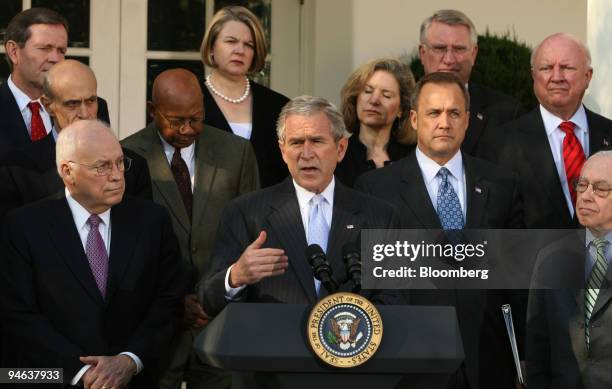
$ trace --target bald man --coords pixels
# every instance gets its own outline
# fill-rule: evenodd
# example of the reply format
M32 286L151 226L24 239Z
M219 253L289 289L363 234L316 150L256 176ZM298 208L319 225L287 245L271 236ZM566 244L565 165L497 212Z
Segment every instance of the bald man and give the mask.
M100 121L80 120L61 130L57 142L57 170L65 187L62 193L16 210L6 218L11 227L5 230L1 246L3 270L0 280L0 299L9 358L4 366L63 368L64 384L82 385L86 388L157 388L161 360L167 351L177 323L177 314L183 294L179 250L167 210L151 201L124 195L125 185L124 172L130 170L131 164L111 130Z
M0 219L10 210L53 194L63 189L62 183L56 172L55 140L63 128L79 120L95 119L98 112L97 83L94 73L89 67L75 60L65 60L55 65L46 73L43 84L44 92L41 99L54 124L52 134L38 141L27 144L10 152L0 156L0 180L6 188L0 192ZM146 160L132 151L124 150L125 154L133 160L131 169L126 173L126 193L151 199L151 183Z
M525 223L527 228L572 228L578 226L575 209L576 194L571 182L576 179L585 160L589 156L612 145L612 121L589 110L583 105L582 100L593 74L590 55L586 46L575 37L564 33L558 33L545 38L533 51L531 61L535 95L539 102L539 106L520 118L504 126L500 134L505 134L508 139L499 143L502 150L494 150L494 154L502 163L507 164L517 173L524 202Z
M170 212L175 232L179 240L183 262L190 274L189 291L184 300L185 305L184 332L176 341L176 351L172 365L162 380L161 388L179 388L183 380L187 382L187 388L224 388L230 385L229 374L202 364L191 350L193 339L209 319L206 309L199 304L195 294L195 282L207 275L211 268L209 260L221 213L225 205L233 198L257 189L259 185L258 171L255 156L249 142L237 136L204 124L204 109L201 87L195 75L185 69L171 69L160 74L154 81L151 101L147 103L152 121L147 127L122 141L123 145L135 151L147 159L151 174L154 201L165 206Z

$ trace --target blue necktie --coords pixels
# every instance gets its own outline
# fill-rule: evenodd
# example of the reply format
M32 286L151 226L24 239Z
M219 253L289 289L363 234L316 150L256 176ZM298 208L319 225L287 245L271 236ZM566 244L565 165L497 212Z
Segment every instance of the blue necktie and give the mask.
M450 173L448 169L442 166L437 175L441 178L437 196L437 212L441 225L444 230L459 230L463 229L464 223L463 213L461 207L458 197L453 187L449 181L448 177Z
M325 219L323 210L323 206L326 200L322 195L318 194L313 196L309 203L310 207L308 223L308 232L307 239L308 245L317 244L326 252L328 240L329 228ZM315 289L318 295L320 288L320 281L315 278Z

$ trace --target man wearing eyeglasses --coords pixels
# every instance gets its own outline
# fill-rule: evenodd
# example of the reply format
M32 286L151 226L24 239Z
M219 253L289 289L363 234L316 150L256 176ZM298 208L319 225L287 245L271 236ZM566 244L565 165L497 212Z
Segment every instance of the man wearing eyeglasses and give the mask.
M468 128L463 142L461 146L462 151L470 155L484 158L488 156L487 149L497 142L496 135L493 130L499 125L512 120L522 113L522 109L517 101L511 97L500 92L470 81L470 76L478 54L477 32L473 23L465 14L456 10L439 10L422 22L420 29L420 36L419 55L425 74L437 72L452 72L467 86L470 97L470 115Z
M185 298L184 332L176 340L174 357L170 367L163 377L160 387L164 389L180 388L182 380L187 382L187 388L225 388L230 386L230 373L202 364L192 350L193 340L209 319L207 308L200 305L195 294L195 283L206 276L211 270L210 255L223 208L233 198L259 188L257 163L250 143L237 136L204 124L204 111L202 91L196 76L185 69L172 69L163 72L155 78L152 90L152 101L147 104L152 122L145 128L124 140L123 145L132 149L148 160L152 178L154 201L166 207L171 214L175 232L179 240L184 265L188 268L189 278L188 293Z
M124 195L125 186L124 173L130 163L111 130L103 122L81 119L60 131L56 146L57 170L65 186L63 193L17 209L6 217L10 228L5 229L1 246L3 271L0 277L0 299L9 358L2 366L21 367L46 367L63 368L63 384L90 388L154 388L158 386L159 372L176 328L184 281L180 266L179 249L167 210L151 201Z
M63 184L56 171L55 139L64 128L78 120L95 119L98 111L97 84L95 76L89 67L75 60L65 60L52 67L45 76L44 93L41 100L51 116L53 124L51 135L13 150L0 157L0 181L5 187L0 193L0 220L9 210L38 200L63 190ZM151 184L146 160L130 150L124 150L124 155L131 160L131 167L126 173L126 193L151 199Z
M570 34L556 33L545 38L533 51L531 61L534 93L539 103L538 107L521 117L503 126L502 131L506 136L496 153L501 163L509 165L518 175L520 190L523 196L525 211L525 223L527 228L573 228L578 226L575 209L576 193L572 185L586 159L590 155L612 146L612 121L587 109L583 104L582 100L593 75L589 50L580 40Z
M565 284L566 289L534 289L530 295L527 334L527 382L529 388L612 388L612 353L612 310L610 303L612 299L612 272L609 266L612 255L612 194L612 151L600 151L587 160L575 185L577 194L576 211L579 222L587 230L570 234L568 238L552 244L541 252L538 272L549 279L552 272L568 273L572 272L580 277L578 286ZM566 254L571 252L576 253L572 258Z

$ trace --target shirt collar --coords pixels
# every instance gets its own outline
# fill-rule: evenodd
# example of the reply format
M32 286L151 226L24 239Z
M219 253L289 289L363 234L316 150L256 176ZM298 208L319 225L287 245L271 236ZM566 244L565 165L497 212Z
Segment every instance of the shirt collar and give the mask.
M558 127L561 123L565 121L547 110L544 106L540 105L540 110L546 131L547 135L550 136ZM581 104L578 109L574 114L568 121L573 122L576 126L576 131L588 131L588 126L585 107Z
M588 247L592 242L595 238L595 237L591 231L587 228L586 229L586 234L585 245ZM610 231L604 235L603 238L612 244L612 231Z
M436 162L424 154L417 146L415 151L417 160L423 175L424 180L427 184L433 181L442 167L446 167L450 171L451 175L458 180L462 180L463 174L463 168L462 155L460 151L457 151L456 153L445 165L441 166Z
M190 161L194 158L195 148L195 140L192 144L187 147L180 149L180 153L182 158L186 161ZM171 160L175 150L175 147L169 144L158 132L158 135L162 143L165 154L169 157L167 158Z
M65 195L74 220L76 225L79 230L83 228L91 214L76 200L73 198L67 188L65 188ZM102 221L105 226L109 226L110 220L110 214L111 210L109 209L98 215Z
M309 191L297 184L297 183L293 178L293 184L295 188L298 201L299 205L301 209L307 206L312 198L317 194ZM330 184L320 193L331 206L333 206L333 201L335 186L335 177L332 177Z
M31 101L35 101L39 102L41 107L42 111L46 113L44 105L40 102L40 98L35 100L31 100L24 92L20 90L12 80L12 75L10 75L7 81L7 83L17 103L20 112L22 112L26 109L29 102Z

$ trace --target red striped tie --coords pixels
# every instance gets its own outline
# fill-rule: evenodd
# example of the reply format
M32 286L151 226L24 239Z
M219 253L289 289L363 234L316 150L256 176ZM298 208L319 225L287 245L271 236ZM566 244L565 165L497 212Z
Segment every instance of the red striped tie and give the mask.
M576 192L573 186L574 181L579 177L582 167L586 160L584 152L580 143L574 133L575 125L573 122L565 121L560 124L559 127L565 134L563 142L563 158L567 180L572 200L572 203L575 207L576 201Z

